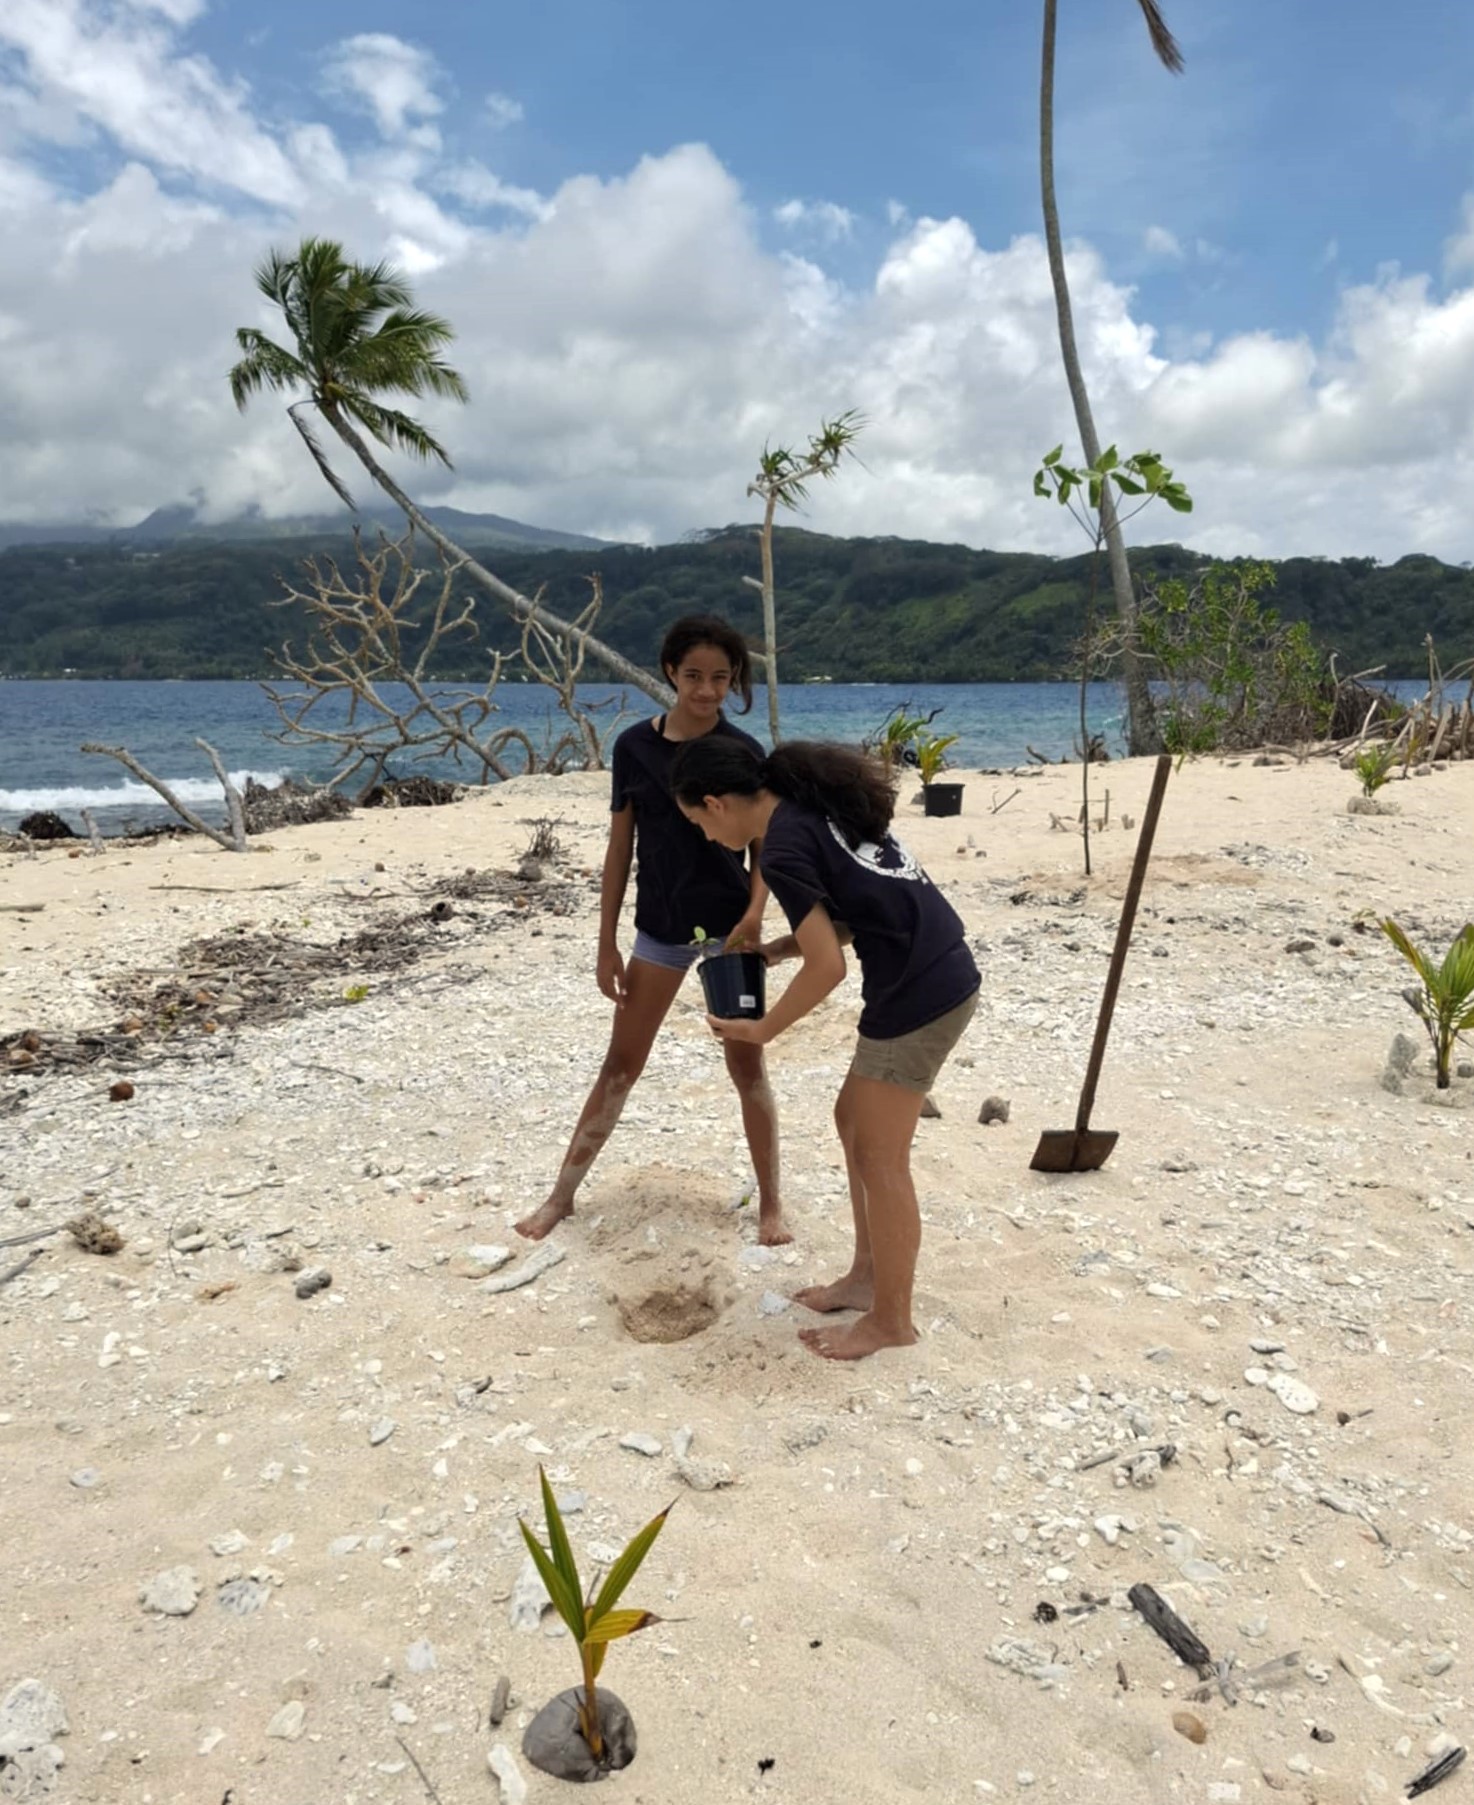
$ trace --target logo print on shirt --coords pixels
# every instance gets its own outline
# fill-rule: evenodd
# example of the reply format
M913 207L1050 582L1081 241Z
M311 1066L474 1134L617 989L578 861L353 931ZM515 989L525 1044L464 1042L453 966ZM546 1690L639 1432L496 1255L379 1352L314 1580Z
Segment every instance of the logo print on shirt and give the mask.
M837 842L855 862L868 871L885 878L902 879L924 883L929 881L914 856L891 834L881 843L863 841L857 846L851 847L839 827L831 820L826 820L826 824ZM888 856L894 857L899 863L884 863Z

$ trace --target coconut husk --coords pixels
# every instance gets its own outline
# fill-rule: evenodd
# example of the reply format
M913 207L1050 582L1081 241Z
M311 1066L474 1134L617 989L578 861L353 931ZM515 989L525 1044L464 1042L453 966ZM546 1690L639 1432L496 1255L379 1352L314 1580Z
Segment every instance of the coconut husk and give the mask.
M635 1758L638 1738L628 1709L616 1695L601 1689L597 1693L598 1714L605 1749L602 1758L595 1759L579 1727L578 1710L584 1695L581 1686L559 1694L542 1709L524 1731L523 1754L532 1765L556 1777L577 1782L597 1782L629 1765Z

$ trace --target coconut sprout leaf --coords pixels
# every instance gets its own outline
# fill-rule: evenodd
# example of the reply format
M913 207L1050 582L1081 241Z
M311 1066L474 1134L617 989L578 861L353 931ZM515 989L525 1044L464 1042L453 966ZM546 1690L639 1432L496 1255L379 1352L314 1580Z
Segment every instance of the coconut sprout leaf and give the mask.
M1389 918L1380 923L1383 931L1425 984L1432 990L1433 972L1424 955L1412 943L1406 934L1396 922Z
M612 1566L592 1606L592 1620L596 1622L610 1612L635 1575L665 1523L673 1504L657 1515L636 1534Z
M581 1599L582 1589L577 1566L558 1505L544 1469L540 1466L539 1473L544 1511L548 1535L549 1551L571 1597L576 1601Z
M518 1523L530 1553L555 1608L573 1636L581 1638L584 1626L583 1609L577 1593L569 1594L565 1581L552 1560L523 1520L519 1518Z
M599 1618L592 1618L584 1638L587 1643L595 1646L604 1645L631 1635L660 1623L662 1619L649 1611L626 1609L607 1611Z

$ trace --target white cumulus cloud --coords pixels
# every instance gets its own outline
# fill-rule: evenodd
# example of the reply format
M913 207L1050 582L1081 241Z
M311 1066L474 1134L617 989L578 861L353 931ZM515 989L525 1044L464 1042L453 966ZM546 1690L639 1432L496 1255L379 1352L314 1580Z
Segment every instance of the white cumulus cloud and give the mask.
M522 121L526 115L523 104L514 98L499 92L492 92L486 97L485 110L491 124L498 129L504 129Z
M401 138L417 130L421 141L432 147L439 142L433 126L426 125L444 110L437 88L439 70L431 54L388 33L369 33L352 36L335 45L325 62L329 90L362 104L371 113L384 138Z
M851 211L833 202L791 199L774 208L774 219L788 229L806 231L828 243L852 237L857 218Z
M1167 228L1157 225L1147 227L1144 236L1144 247L1149 254L1176 261L1182 260L1185 256L1185 251L1178 236Z

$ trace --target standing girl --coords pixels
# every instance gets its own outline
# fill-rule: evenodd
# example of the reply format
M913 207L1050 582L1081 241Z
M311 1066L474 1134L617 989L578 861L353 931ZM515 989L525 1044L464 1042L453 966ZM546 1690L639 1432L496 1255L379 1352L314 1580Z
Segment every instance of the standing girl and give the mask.
M597 973L598 989L616 1005L610 1043L551 1192L543 1205L515 1225L524 1237L539 1241L574 1210L575 1193L613 1130L679 988L700 950L692 944L696 928L733 950L758 946L766 893L754 855L750 872L743 862L749 843L711 842L684 818L670 791L671 765L681 748L710 741L742 750L756 761L763 755L757 742L727 721L721 706L734 691L751 707L750 663L744 638L717 616L685 616L670 628L661 647L660 664L677 697L669 712L625 730L615 742L612 763L611 827L603 870ZM737 1092L759 1190L759 1239L769 1245L791 1241L781 1211L776 1113L760 1046L730 1041L724 1049L727 1067ZM619 950L616 935L633 859L637 853L635 943L627 965Z
M816 1312L861 1311L853 1324L804 1330L800 1336L815 1352L832 1359L855 1359L918 1339L912 1318L912 1294L921 1222L910 1170L910 1150L922 1102L975 1010L980 980L959 917L889 830L895 805L895 780L881 763L845 746L790 741L766 757L748 741L711 736L683 747L672 769L672 786L684 815L718 845L736 849L761 841L761 873L785 911L793 933L765 950L770 959L798 955L803 966L762 1021L707 1019L726 1044L761 1047L811 1011L846 974L842 945L852 940L863 974L863 1004L856 1052L834 1110L845 1157L854 1219L855 1251L849 1271L834 1283L801 1290L795 1299Z

